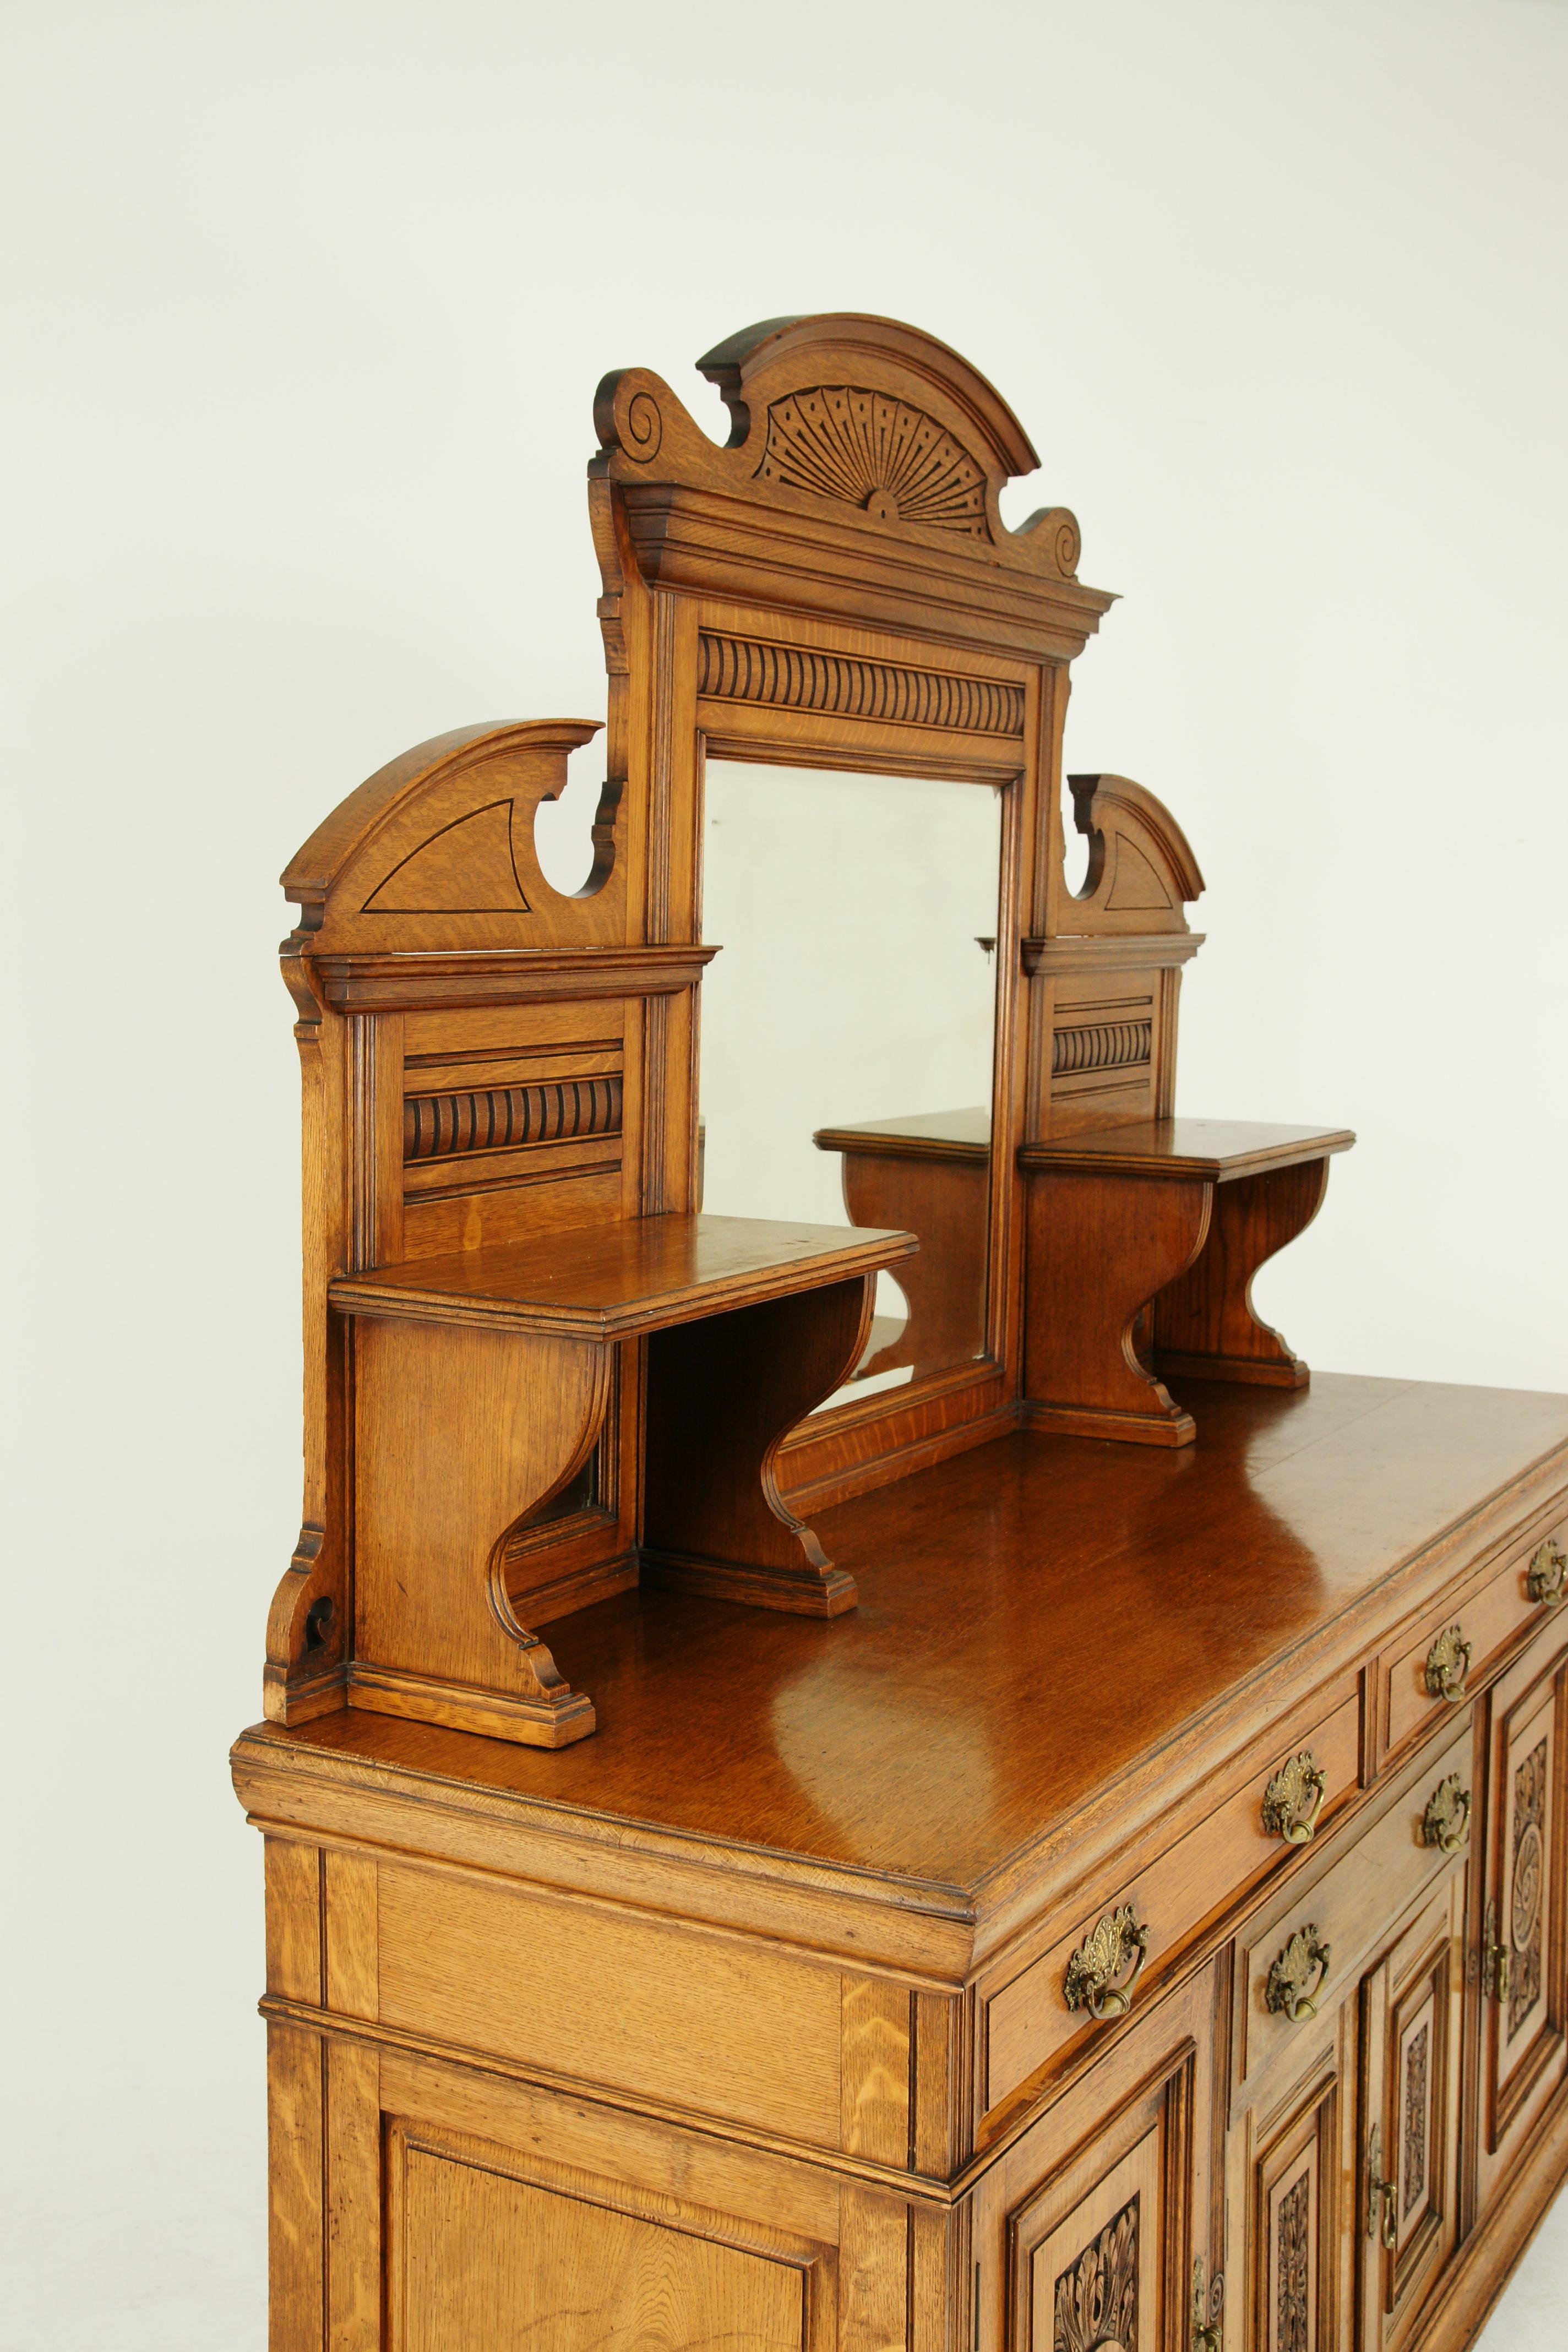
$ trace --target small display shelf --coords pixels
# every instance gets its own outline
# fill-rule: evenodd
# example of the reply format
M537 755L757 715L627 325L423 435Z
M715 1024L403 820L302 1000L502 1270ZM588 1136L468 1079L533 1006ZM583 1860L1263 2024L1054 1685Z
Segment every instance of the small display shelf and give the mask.
M1109 1127L1023 1146L1018 1155L1028 1185L1027 1417L1033 1426L1169 1445L1191 1444L1196 1424L1163 1385L1165 1376L1237 1381L1292 1388L1306 1386L1310 1369L1251 1309L1251 1284L1259 1267L1310 1224L1325 1194L1330 1158L1355 1143L1350 1129L1168 1118Z
M353 1323L356 1644L346 1671L352 1704L545 1746L565 1745L595 1729L594 1706L563 1680L533 1627L640 1578L794 1612L833 1617L856 1605L856 1587L782 1499L773 1466L783 1436L847 1377L866 1344L878 1270L917 1252L914 1234L672 1213L563 1230L338 1277L328 1286L331 1307Z
M1184 1118L1173 1118L1117 1126L1020 1148L1020 1164L1030 1170L1061 1170L1113 1176L1148 1176L1191 1182L1226 1183L1272 1170L1321 1160L1352 1147L1356 1138L1352 1130Z
M533 1236L526 1241L405 1263L339 1278L330 1286L331 1303L342 1313L610 1341L651 1332L874 1273L916 1253L918 1238L910 1232L839 1228L700 1214L668 1214Z

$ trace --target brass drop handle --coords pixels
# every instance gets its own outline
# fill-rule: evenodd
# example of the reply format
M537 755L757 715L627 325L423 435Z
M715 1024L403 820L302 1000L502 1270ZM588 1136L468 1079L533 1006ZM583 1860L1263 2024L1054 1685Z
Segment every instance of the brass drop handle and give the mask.
M1211 2287L1205 2296L1204 2263L1201 2255L1194 2259L1193 2277L1193 2315L1192 2352L1220 2352L1223 2334L1220 2320L1225 2293L1225 2281L1222 2273L1215 2273Z
M1085 2009L1095 2021L1104 2021L1124 2015L1130 2008L1134 1986L1147 1955L1148 1926L1138 1922L1131 1904L1101 1917L1089 1937L1072 1954L1065 1972L1064 1993L1068 2010Z
M1486 1993L1501 2004L1506 2004L1510 1988L1511 1958L1508 1944L1498 1939L1496 1905L1489 1899L1484 1915L1482 1964L1483 1988Z
M1367 2234L1369 2238L1381 2236L1382 2245L1390 2252L1395 2251L1397 2243L1396 2193L1395 2181L1381 2178L1381 2130L1374 2125L1368 2142L1368 2199Z
M1432 1643L1425 1664L1425 1682L1428 1693L1454 1705L1462 1702L1472 1654L1471 1643L1464 1637L1461 1626L1456 1623L1444 1630Z
M1555 1608L1568 1598L1568 1556L1555 1541L1550 1538L1536 1550L1527 1571L1527 1591L1530 1599L1550 1609Z
M1306 1748L1279 1768L1268 1783L1262 1803L1262 1824L1266 1833L1278 1835L1291 1845L1301 1845L1313 1841L1318 1816L1326 1794L1326 1774L1313 1753Z
M1284 2013L1292 2023L1310 2021L1317 2016L1316 2000L1326 1979L1331 1960L1331 1947L1319 1939L1315 1925L1308 1924L1296 1931L1272 1964L1265 1989L1265 2005L1270 2013Z
M1449 1854L1462 1851L1468 1843L1470 1828L1471 1793L1462 1787L1459 1774L1452 1774L1440 1783L1428 1799L1423 1817L1421 1834L1423 1843Z

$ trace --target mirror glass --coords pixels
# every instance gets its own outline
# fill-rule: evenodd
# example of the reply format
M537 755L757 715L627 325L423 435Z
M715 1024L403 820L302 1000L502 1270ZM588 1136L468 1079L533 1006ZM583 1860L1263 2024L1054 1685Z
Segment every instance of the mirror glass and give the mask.
M921 1254L879 1276L872 1334L851 1381L818 1409L899 1387L984 1353L1002 793L992 785L805 771L711 761L706 765L703 938L722 947L702 981L700 1103L703 1131L702 1208L710 1213L913 1230Z

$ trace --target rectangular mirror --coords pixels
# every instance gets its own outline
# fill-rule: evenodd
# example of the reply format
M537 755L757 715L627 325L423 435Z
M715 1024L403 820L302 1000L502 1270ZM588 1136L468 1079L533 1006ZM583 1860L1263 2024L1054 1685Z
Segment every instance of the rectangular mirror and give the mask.
M702 986L700 1101L703 1137L703 1208L712 1213L914 1230L921 1254L879 1278L874 1327L853 1380L817 1410L905 1385L973 1360L985 1352L989 1172L1001 836L1001 791L993 785L788 769L715 761L706 764L703 937L721 945Z

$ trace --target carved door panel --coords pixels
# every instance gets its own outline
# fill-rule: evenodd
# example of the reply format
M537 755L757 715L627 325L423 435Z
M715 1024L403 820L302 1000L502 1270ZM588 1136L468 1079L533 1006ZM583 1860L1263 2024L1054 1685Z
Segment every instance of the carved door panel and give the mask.
M1277 2061L1237 2120L1230 2145L1229 2311L1226 2343L1232 2352L1339 2352L1342 2317L1349 2309L1344 2202L1353 2148L1353 2095L1356 2014L1354 2001L1345 1993L1302 2023L1295 2066Z
M1459 2102L1464 1986L1466 1873L1458 1865L1362 1984L1362 2163L1358 2250L1362 2343L1368 2352L1390 2352L1405 2336L1458 2241L1458 2219Z
M1565 1846L1568 1843L1565 1768L1568 1764L1568 1628L1553 1623L1496 1685L1489 1702L1488 1842L1480 1942L1481 2070L1478 2189L1482 2206L1505 2176L1509 2163L1564 2070Z
M979 2352L1188 2352L1193 2340L1194 2265L1201 2265L1205 2316L1224 2294L1223 2280L1215 2281L1217 2153L1216 2020L1224 1996L1213 1966L1134 2024L1108 2034L1104 2056L986 2174L975 2197L973 2221Z
M1348 2334L1352 2283L1346 2203L1354 2166L1354 2094L1358 2033L1357 1977L1333 1969L1331 1951L1303 1921L1289 1935L1297 1914L1291 1909L1260 1940L1251 1966L1237 1969L1237 2002L1250 2001L1271 2029L1267 2059L1236 2088L1226 2154L1228 2273L1225 2352L1340 2352ZM1257 2042L1239 2015L1234 2041L1238 2073Z

